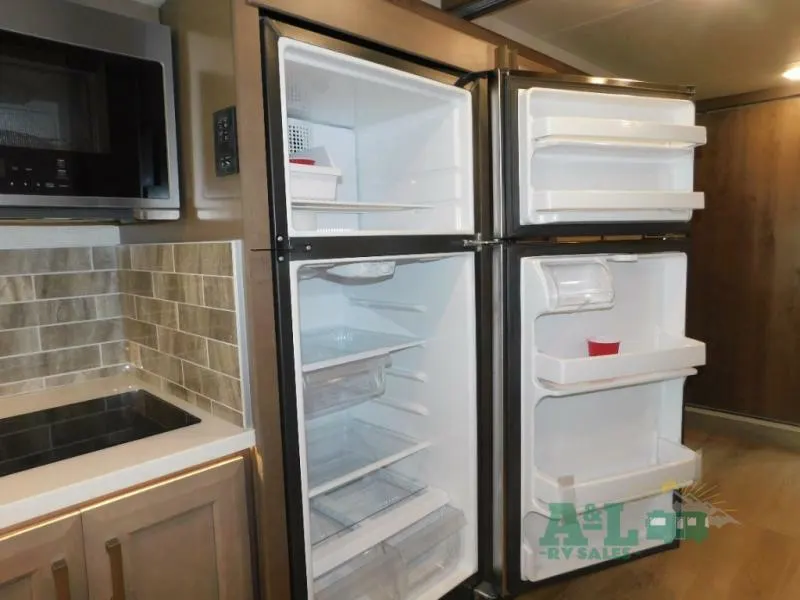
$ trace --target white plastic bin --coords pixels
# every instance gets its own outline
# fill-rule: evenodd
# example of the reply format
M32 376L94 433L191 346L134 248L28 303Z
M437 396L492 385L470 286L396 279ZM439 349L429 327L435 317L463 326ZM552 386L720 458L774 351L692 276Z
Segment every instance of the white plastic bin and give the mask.
M547 298L547 309L551 312L568 312L581 310L607 308L613 306L615 294L613 278L610 270L604 260L599 258L561 260L551 262L541 261L541 276L544 281Z
M402 594L400 575L402 571L402 563L396 551L383 545L378 545L330 572L314 580L315 600L401 600Z
M405 587L409 597L424 586L450 572L457 567L460 558L462 541L460 531L467 524L463 512L450 506L445 506L408 528L387 540L386 545L396 550L404 564Z
M335 201L338 181L342 171L334 165L327 151L322 147L317 147L290 155L289 169L290 177L290 191L293 202L305 200L328 201ZM314 160L316 164L310 165L293 163L290 159L307 159Z

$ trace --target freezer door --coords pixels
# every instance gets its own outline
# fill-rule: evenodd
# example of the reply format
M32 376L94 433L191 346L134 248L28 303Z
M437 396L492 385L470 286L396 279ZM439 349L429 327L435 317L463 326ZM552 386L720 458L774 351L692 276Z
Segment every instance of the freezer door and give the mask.
M704 208L704 196L693 187L694 149L706 142L705 128L695 125L695 106L687 89L677 88L657 89L633 82L593 78L545 79L517 72L499 74L497 98L501 105L503 145L500 151L504 172L504 223L499 224L506 236L523 237L550 232L568 235L588 232L617 233L661 233L685 230L694 210Z
M472 236L475 232L475 184L473 176L473 92L457 86L458 72L439 69L385 52L337 38L334 33L323 35L269 19L265 21L266 106L272 188L271 201L277 242L299 239L393 236Z
M288 310L283 319L283 419L295 446L286 450L291 459L286 471L296 477L288 483L290 534L297 580L292 597L319 600L385 599L389 600L438 599L465 583L478 572L478 444L476 266L474 252L286 261L278 267L288 296Z
M649 518L673 509L673 491L697 480L700 467L699 455L682 445L683 383L705 360L705 344L685 337L686 254L668 244L639 242L622 245L607 243L579 249L580 254L568 254L516 249L509 261L510 311L515 333L510 341L520 362L508 365L508 378L514 380L507 406L518 426L508 454L521 457L511 485L517 545L513 553L520 582L535 582L667 545L665 539L651 536ZM561 517L571 518L573 536L567 544Z

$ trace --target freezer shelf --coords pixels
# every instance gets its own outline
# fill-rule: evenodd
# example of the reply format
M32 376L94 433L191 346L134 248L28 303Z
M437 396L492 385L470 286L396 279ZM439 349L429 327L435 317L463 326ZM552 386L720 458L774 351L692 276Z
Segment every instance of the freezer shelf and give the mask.
M466 520L462 512L448 505L438 510L396 535L387 540L386 545L396 551L403 561L405 583L404 587L408 596L413 596L424 588L453 570L458 566L461 553L461 542L460 531L466 526Z
M378 472L368 475L349 484L327 493L312 500L312 512L325 519L325 537L317 536L319 542L357 526L364 521L409 499L425 490L425 484L410 480L388 470L384 469ZM312 534L315 526L312 521ZM312 544L316 537L312 535Z
M309 495L312 499L415 454L429 447L430 442L421 442L381 427L356 419L334 419L328 418L321 424L314 423L307 428L307 461L308 467Z
M396 551L383 545L377 545L331 572L314 580L315 600L401 600L402 596L400 575L402 571L402 563Z
M590 504L600 507L606 504L627 502L660 494L686 486L699 479L701 472L701 459L699 454L680 444L660 438L656 440L654 457L650 465L634 470L598 476L547 473L546 468L538 471L534 478L534 495L532 511L546 516L550 515L549 505L553 503L572 503L580 513Z
M664 148L693 148L706 143L706 132L705 127L632 120L577 117L546 117L531 120L530 131L536 149L553 146L565 145L578 146L612 146Z
M317 370L304 374L304 389L303 393L306 418L314 418L347 408L384 394L386 386L385 372L392 362L387 356L365 360Z
M302 372L309 372L341 364L382 356L387 356L391 353L423 344L423 340L408 336L363 330L346 327L332 327L301 333L301 352L303 364Z
M562 385L576 384L587 382L634 377L649 373L659 373L675 371L705 364L705 344L686 337L662 334L657 336L649 343L622 340L621 353L616 355L592 357L557 357L540 352L535 355L534 373L536 378Z

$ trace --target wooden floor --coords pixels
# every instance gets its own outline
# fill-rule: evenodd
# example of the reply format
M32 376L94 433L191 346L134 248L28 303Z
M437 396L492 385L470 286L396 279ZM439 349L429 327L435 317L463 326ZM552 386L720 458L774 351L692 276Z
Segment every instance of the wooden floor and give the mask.
M741 524L711 529L707 540L701 543L685 541L679 549L619 565L607 570L579 577L570 581L546 586L521 597L528 600L800 600L800 453L734 439L693 432L687 436L686 444L703 450L703 482L709 486L716 486L717 500L725 500L723 507L736 509L731 513Z

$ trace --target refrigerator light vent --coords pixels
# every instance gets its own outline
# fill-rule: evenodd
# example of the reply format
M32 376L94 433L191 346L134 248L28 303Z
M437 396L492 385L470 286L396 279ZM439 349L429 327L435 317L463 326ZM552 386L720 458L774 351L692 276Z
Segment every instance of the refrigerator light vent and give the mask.
M299 153L305 151L311 147L311 131L308 126L295 123L289 123L288 128L288 151L290 155Z

